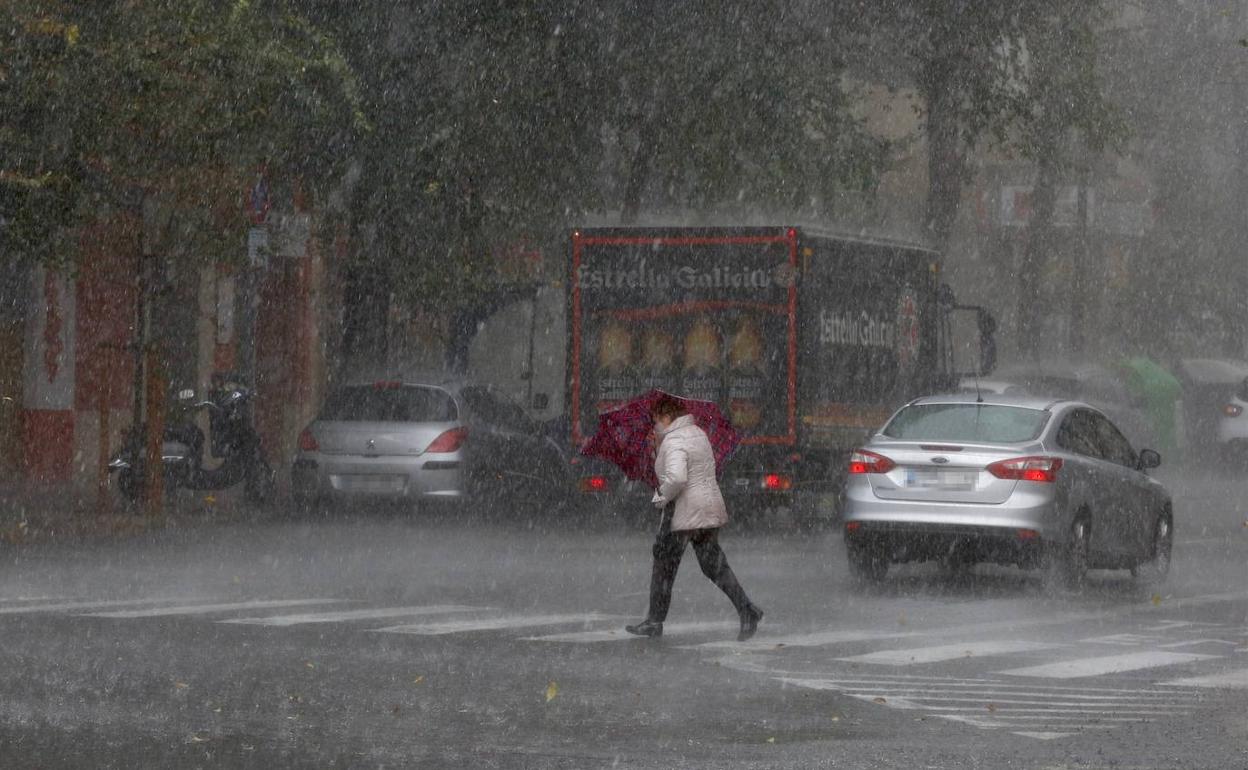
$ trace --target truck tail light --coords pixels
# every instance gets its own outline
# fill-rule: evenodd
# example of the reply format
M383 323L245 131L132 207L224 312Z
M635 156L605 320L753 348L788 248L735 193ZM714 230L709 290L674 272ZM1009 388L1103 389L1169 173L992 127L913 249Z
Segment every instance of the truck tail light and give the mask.
M789 476L775 473L765 474L763 481L763 485L766 490L771 491L785 491L792 488L792 480Z
M319 451L319 444L316 439L310 428L305 428L300 434L298 438L298 450L305 452L314 452Z
M458 451L466 441L468 437L468 432L467 428L461 427L448 430L442 433L429 444L425 451L428 453L448 453Z
M855 449L851 455L849 465L849 473L853 475L868 474L881 474L889 472L896 467L896 463L885 456L863 449Z
M1229 403L1224 406L1222 411L1225 416L1233 418L1238 417L1243 413L1243 407L1237 404Z
M1031 456L1004 460L993 463L987 466L986 470L995 477L1001 479L1051 483L1056 481L1058 472L1062 465L1061 458L1039 456Z
M579 488L582 493L603 493L609 491L610 485L606 476L596 475L581 478L579 482Z

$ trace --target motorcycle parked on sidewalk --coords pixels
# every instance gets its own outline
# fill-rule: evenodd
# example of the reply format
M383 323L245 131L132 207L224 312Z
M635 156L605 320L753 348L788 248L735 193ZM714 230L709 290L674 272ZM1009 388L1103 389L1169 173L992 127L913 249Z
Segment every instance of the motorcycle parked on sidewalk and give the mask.
M275 496L275 474L266 457L252 419L251 408L254 392L229 375L214 375L214 385L206 401L194 402L194 390L179 391L162 437L162 470L167 493L179 488L208 491L223 490L243 482L246 501L253 503L268 503ZM119 491L132 502L141 496L145 470L144 466L146 451L139 441L141 432L132 429L109 465L110 472L115 473ZM200 409L208 409L212 456L223 459L216 468L204 467L205 436L194 418Z

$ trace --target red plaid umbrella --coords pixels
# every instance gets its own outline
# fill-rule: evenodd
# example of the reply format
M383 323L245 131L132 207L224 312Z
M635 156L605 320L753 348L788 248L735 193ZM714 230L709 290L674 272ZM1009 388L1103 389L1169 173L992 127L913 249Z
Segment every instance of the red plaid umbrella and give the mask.
M640 480L657 489L658 481L654 470L655 447L651 439L654 425L650 409L664 396L673 398L693 417L694 421L706 434L710 442L716 462L717 475L721 474L726 462L740 441L740 435L714 402L683 398L665 393L659 390L652 390L646 394L600 414L598 429L584 444L580 450L582 455L608 460L619 467L630 480Z

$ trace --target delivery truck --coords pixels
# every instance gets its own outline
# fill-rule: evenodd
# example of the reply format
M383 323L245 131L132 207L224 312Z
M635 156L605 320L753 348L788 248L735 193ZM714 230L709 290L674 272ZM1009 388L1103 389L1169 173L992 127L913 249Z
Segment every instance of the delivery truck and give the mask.
M685 397L717 401L744 437L720 483L735 511L764 513L785 510L808 516L833 517L850 451L900 405L919 395L953 389L961 377L987 374L994 362L993 319L985 309L958 305L941 279L939 253L917 245L796 226L769 227L638 227L581 229L571 232L565 280L537 290L528 306L515 306L497 315L488 334L479 336L469 362L476 378L498 380L484 370L519 372L511 388L517 399L567 438L575 496L629 506L646 493L601 462L578 457L575 450L594 432L599 413L655 387ZM530 329L527 344L507 343L508 333Z

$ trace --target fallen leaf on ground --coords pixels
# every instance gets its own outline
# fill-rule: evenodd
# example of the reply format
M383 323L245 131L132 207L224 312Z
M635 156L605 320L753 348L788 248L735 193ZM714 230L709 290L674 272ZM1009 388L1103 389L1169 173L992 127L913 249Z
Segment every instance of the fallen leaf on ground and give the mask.
M878 696L873 699L873 703L881 704L885 704L888 702L884 697Z
M767 743L771 744L775 744L776 740L774 736L772 737L768 737L767 739Z
M175 681L173 686L177 689L186 689L190 686L186 683L178 681Z
M558 696L558 684L552 680L548 685L545 691L545 698L548 703Z
M997 709L997 705L991 703L987 705L987 710L990 712L995 712Z
M413 680L413 684L422 684L425 679L424 675L419 675Z
M1162 602L1162 597L1158 594L1154 594L1151 599L1153 606L1159 606Z

